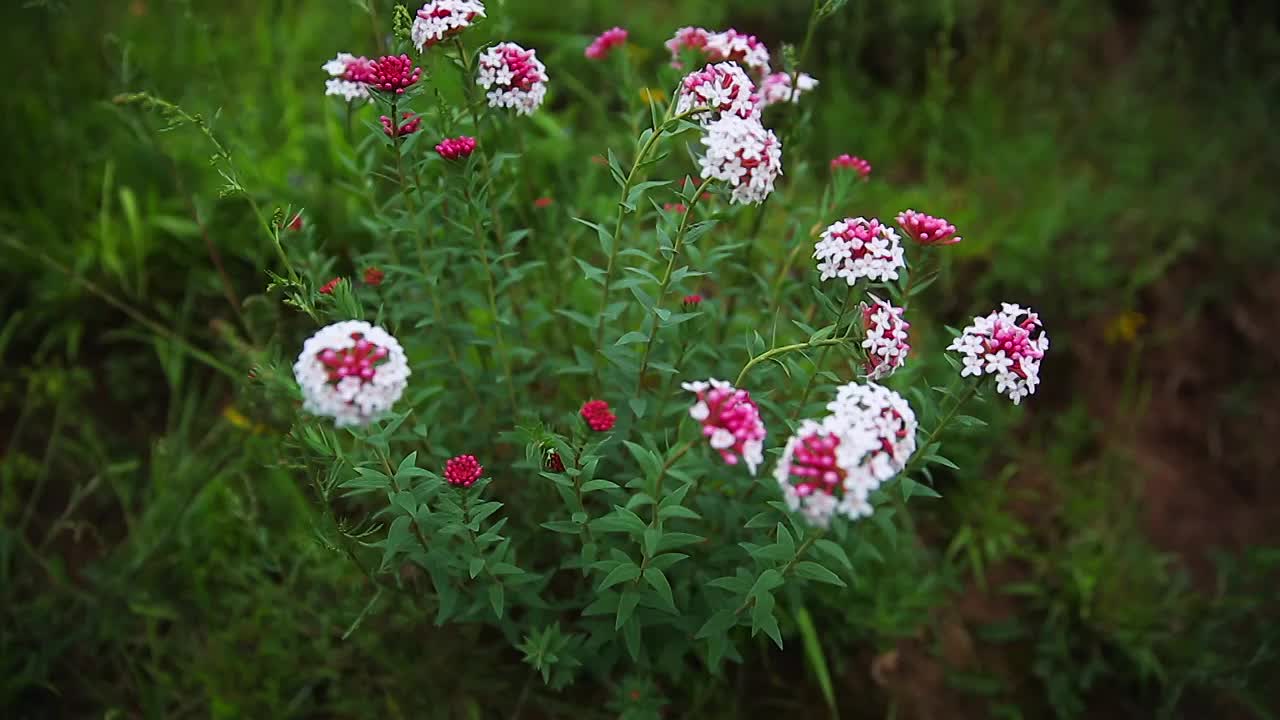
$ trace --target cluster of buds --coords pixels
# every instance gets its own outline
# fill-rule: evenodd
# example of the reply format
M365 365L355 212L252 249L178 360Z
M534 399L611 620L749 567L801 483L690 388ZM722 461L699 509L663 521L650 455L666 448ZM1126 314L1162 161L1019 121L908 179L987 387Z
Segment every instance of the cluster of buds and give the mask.
M530 114L538 108L545 99L548 78L544 64L537 59L535 50L527 50L514 43L504 42L490 48L479 56L478 65L477 84L487 90L487 96L489 106L514 109L520 114Z
M380 122L386 135L392 138L404 137L419 131L421 124L421 118L411 113L405 112L402 116L403 121L397 126L390 117L384 115L380 117Z
M940 245L951 245L961 242L962 238L956 235L957 231L956 227L944 219L921 213L909 209L898 214L897 219L898 224L909 237L919 244L927 246Z
M989 375L995 376L998 393L1004 393L1015 405L1037 390L1041 362L1049 347L1049 339L1037 314L1029 309L1003 302L1001 310L993 312L984 317L977 317L947 349L963 356L962 377Z
M456 138L446 138L435 146L436 151L443 159L452 161L467 158L473 153L477 145L475 138L467 136L461 136Z
M881 224L876 218L868 219L858 217L841 220L828 227L815 245L814 257L817 261L821 281L833 278L843 278L851 287L863 278L881 282L898 279L898 269L905 267L905 255L898 235L891 227Z
M363 273L363 283L371 287L378 287L383 283L385 276L385 272L374 266L372 266L365 269Z
M628 31L619 27L615 27L606 31L593 40L584 53L586 58L594 60L603 59L613 48L625 45L628 37Z
M702 295L698 294L691 294L685 296L682 301L682 308L687 312L695 310L699 308L704 299Z
M846 154L843 154L831 160L830 165L832 171L836 171L844 169L850 169L856 171L863 179L868 178L872 171L872 167L870 163L863 158Z
M323 284L318 290L319 294L326 295L332 295L342 281L343 277L335 277Z
M606 401L597 399L586 402L580 409L580 415L591 429L596 432L606 432L613 429L617 419L616 415L612 413L609 405Z
M305 411L333 418L337 427L365 424L391 408L404 392L410 372L404 350L396 339L384 330L362 321L346 321L324 327L306 341L293 369L303 397Z
M733 115L726 115L708 126L701 141L707 148L700 160L701 173L704 177L719 180L731 188L731 203L760 204L772 193L776 179L782 174L781 143L773 132L763 127L758 119L746 119Z
M726 60L741 63L759 77L764 77L770 73L770 54L767 48L756 36L740 33L733 29L709 35L703 50L712 61Z
M419 52L423 52L430 47L464 31L479 17L485 17L484 3L477 0L432 0L422 6L417 12L411 27L411 40Z
M867 353L866 374L869 379L878 380L889 376L904 365L909 354L908 333L910 326L904 319L904 309L895 306L871 294L872 303L862 305L864 336L862 344Z
M402 95L422 78L422 70L416 67L407 55L402 54L398 56L383 56L369 64L360 67L355 73L353 79L364 84L374 90L397 95Z
M681 27L670 40L666 41L665 45L671 54L671 67L680 68L684 67L680 57L681 53L686 50L691 50L704 53L712 33L702 27Z
M473 455L459 455L447 460L443 471L444 479L452 486L462 488L470 487L483 476L484 468Z
M761 82L760 91L761 100L764 107L785 102L798 103L801 95L815 89L820 82L806 73L799 73L796 78L795 88L792 90L792 77L790 73L780 72L767 75Z
M698 399L689 411L690 417L702 424L702 433L712 448L718 451L727 464L736 465L741 457L752 476L763 461L763 441L767 433L758 408L746 390L736 389L729 383L712 378L707 381L685 383L681 386L688 391L696 393Z
M726 62L706 66L702 70L688 74L681 82L676 107L677 114L684 114L699 108L709 108L709 112L702 112L697 119L706 126L721 117L730 115L745 119L758 118L760 98L755 94L755 85L741 68L735 64Z

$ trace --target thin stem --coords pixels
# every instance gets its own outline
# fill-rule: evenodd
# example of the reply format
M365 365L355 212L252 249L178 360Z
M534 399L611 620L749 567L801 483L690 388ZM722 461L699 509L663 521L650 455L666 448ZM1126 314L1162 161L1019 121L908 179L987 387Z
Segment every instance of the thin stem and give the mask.
M492 266L489 256L488 236L482 229L474 211L474 202L469 183L464 183L464 192L468 205L468 211L472 220L473 232L480 244L479 251L485 276L487 300L494 325L495 338L498 346L499 356L503 366L511 409L514 414L518 406L514 387L511 358L502 327L502 319L498 310L496 298L496 288Z
M924 461L924 457L929 447L935 442L963 405L975 395L979 384L975 382L970 384L939 422L921 445L916 453L909 461L900 474L901 477L906 477Z
M675 264L678 258L694 212L707 187L715 180L708 177L694 191L694 195L687 206L673 242L672 250L656 297L651 329L645 344L637 377L636 394L640 392L654 341L661 324L659 314L672 278Z
M819 529L808 536L797 548L795 554L783 567L779 572L781 577L785 578L800 560L805 552L819 539L825 534L824 530ZM752 595L745 600L735 611L735 615L739 615L753 605L756 597Z
M796 407L796 413L802 413L804 406L825 363L829 349L824 349L818 360L813 373L807 381L800 400ZM858 288L858 285L851 285L844 301L839 309L835 323L833 334L839 333L839 328L848 309L853 301L853 297Z
M734 383L735 387L740 387L743 380L749 371L757 365L778 356L791 352L817 347L823 347L824 356L831 346L844 344L849 340L845 337L839 337L793 344L774 348L750 359L740 372Z

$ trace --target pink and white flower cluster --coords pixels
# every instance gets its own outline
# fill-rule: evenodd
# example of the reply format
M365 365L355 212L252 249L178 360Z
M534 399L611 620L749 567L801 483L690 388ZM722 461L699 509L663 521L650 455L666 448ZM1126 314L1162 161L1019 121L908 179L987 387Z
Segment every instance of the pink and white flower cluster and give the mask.
M584 52L586 59L599 60L607 56L613 48L625 45L628 37L628 31L620 27L615 27L606 31L594 39Z
M1016 406L1024 398L1034 393L1039 384L1039 373L1042 360L1049 347L1049 339L1037 314L1028 308L1023 308L1016 304L1002 303L1002 308L984 317L977 317L947 349L962 355L963 359L962 377L989 375L995 376L997 392L1005 394Z
M677 68L682 68L683 64L680 58L681 53L685 50L692 50L700 52L704 52L712 33L704 28L690 26L678 29L673 37L664 43L671 55L671 66Z
M767 433L758 408L746 390L736 389L730 383L712 378L706 381L689 382L681 384L685 390L696 393L697 401L689 410L690 417L702 424L702 433L712 448L718 451L727 464L736 465L741 457L752 476L763 461L763 441Z
M864 335L862 346L867 352L866 375L868 379L879 380L889 376L905 365L910 349L908 333L910 326L904 319L905 310L871 294L872 304L864 304L862 308Z
M302 392L304 409L310 413L333 418L338 427L366 424L391 408L404 392L410 372L405 352L398 341L383 329L362 321L344 321L324 327L307 340L293 367L295 376Z
M411 40L419 52L423 52L428 48L465 30L479 17L485 17L485 5L478 0L432 0L422 6L417 12L411 27Z
M709 107L710 111L701 113L697 119L705 126L724 116L731 115L746 119L758 118L760 98L755 94L755 85L741 68L733 63L724 62L705 66L702 70L688 74L681 82L676 107L677 114L684 114L700 107Z
M843 154L831 160L830 165L832 171L836 171L844 169L850 169L856 171L863 179L868 178L872 171L872 166L868 161L860 157L847 154Z
M707 150L700 159L701 175L705 178L716 179L731 187L731 203L760 204L773 192L775 182L782 174L781 143L773 132L767 129L756 118L746 119L730 114L722 117L709 125L701 141Z
M740 63L760 77L770 74L770 54L767 48L756 36L742 33L732 29L708 35L703 51L711 61L729 60Z
M490 107L515 109L518 114L528 115L540 107L546 96L548 78L544 64L538 60L534 50L527 50L515 43L503 42L490 48L479 56L476 83L486 89Z
M331 76L326 82L326 95L341 97L349 102L369 99L369 91L363 79L371 72L372 62L367 58L346 53L339 53L336 57L323 65L323 69Z
M935 217L909 209L898 214L897 219L899 225L907 235L920 245L930 246L937 245L949 245L961 242L962 238L956 235L957 231L956 227L943 218Z
M760 95L764 107L789 101L797 104L801 95L816 89L819 82L807 73L799 73L796 78L796 87L792 90L792 77L790 73L780 72L767 75L761 82Z
M885 282L898 279L898 269L905 267L905 256L898 234L891 227L881 224L879 219L845 218L829 226L815 245L814 257L817 261L821 281L833 278L843 278L851 287L864 278L873 281Z
M806 419L788 441L775 469L775 477L790 508L801 512L809 522L819 527L828 527L835 515L853 520L871 515L870 494L903 469L915 449L916 420L913 411L901 395L873 383L846 385L838 390L836 398L827 406L831 414L820 422Z

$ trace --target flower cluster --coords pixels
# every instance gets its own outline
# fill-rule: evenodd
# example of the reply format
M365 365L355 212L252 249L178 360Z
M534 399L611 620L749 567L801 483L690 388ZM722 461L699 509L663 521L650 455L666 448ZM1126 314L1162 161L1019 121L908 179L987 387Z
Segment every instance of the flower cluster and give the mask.
M374 265L365 269L363 273L363 282L370 287L377 287L381 285L385 278L385 272Z
M726 115L708 126L701 141L708 149L700 159L701 175L721 181L732 187L731 202L744 204L763 202L773 190L776 179L782 174L781 143L773 132L767 129L756 119L745 119L732 115Z
M625 45L628 37L628 31L619 27L613 27L600 35L585 49L585 58L596 60L603 59L613 48Z
M352 79L364 83L371 89L402 96L409 87L413 86L421 79L422 70L416 67L407 55L402 54L398 56L384 56L363 66L352 66L353 70L349 70Z
M417 12L411 27L411 40L420 53L434 45L465 30L479 17L485 17L484 3L477 0L432 0L424 5Z
M767 75L761 82L760 93L763 106L768 106L789 101L795 103L799 102L800 95L815 89L820 82L806 73L799 73L796 79L795 90L792 89L792 77L790 73L779 72Z
M754 475L757 467L763 462L763 440L767 434L757 406L746 390L736 389L729 383L712 378L707 381L685 383L681 386L688 391L696 393L697 401L689 410L690 417L702 424L702 433L708 440L711 447L719 452L727 464L736 465L740 457L746 464L750 473Z
M344 278L338 277L334 277L319 288L317 293L324 295L332 295Z
M617 418L606 401L597 399L586 402L580 409L580 415L594 432L606 432L612 429L615 425Z
M515 43L503 42L490 48L479 56L476 83L486 89L490 107L502 107L515 109L519 114L528 115L540 107L545 98L548 78L544 64L537 59L535 50L526 50Z
M916 420L913 412L901 395L872 383L861 385L854 383L840 388L835 399L828 406L829 416L820 422L805 420L788 441L775 469L775 476L790 508L801 512L814 526L827 527L836 515L853 520L873 514L869 495L903 469L915 449Z
M734 29L728 30L710 35L707 39L704 50L708 57L714 61L728 60L741 63L759 77L764 77L770 73L770 54L765 45L754 36L740 33Z
M395 138L408 136L419 130L421 125L421 117L406 112L402 114L402 122L397 126L389 116L382 116L379 118L385 134L389 137Z
M835 277L844 278L849 286L854 286L861 278L877 281L897 280L899 268L905 267L905 256L898 234L892 229L873 218L869 220L859 217L838 221L825 230L816 244L813 257L817 260L822 282Z
M477 144L475 138L467 136L461 136L456 138L446 138L436 145L435 150L443 159L452 161L467 158L475 151Z
M878 380L889 376L905 364L910 348L908 341L908 332L910 325L904 318L904 309L895 307L890 303L871 294L872 304L864 304L862 308L864 335L862 346L867 352L866 374L869 379Z
M947 348L963 356L962 376L994 375L997 392L1005 394L1015 404L1034 393L1039 383L1039 373L1041 362L1049 347L1049 339L1037 314L1016 304L1003 303L1001 310L995 311L984 317L977 317Z
M728 62L705 66L702 70L688 74L681 82L676 107L677 114L683 114L701 107L710 108L710 112L701 113L698 119L704 126L726 115L731 115L746 119L758 118L760 98L755 94L755 85L738 65Z
M909 209L898 214L897 219L898 224L908 236L921 245L949 245L961 242L963 238L956 236L957 228L942 218L935 217Z
M832 171L844 169L852 169L865 179L872 173L871 163L860 157L843 154L831 160L830 165Z
M454 487L466 488L471 486L483 476L484 468L473 455L458 455L446 461L443 474L446 481Z
M326 95L342 97L349 102L357 100L365 100L369 98L368 88L361 78L367 77L372 64L369 59L347 53L339 53L336 57L323 65L323 69L331 76L326 82Z
M671 66L677 68L682 68L683 64L680 59L681 52L687 49L704 52L712 33L701 27L683 27L676 31L675 35L669 40L665 44L671 55Z
M383 329L362 321L344 321L322 328L306 341L293 369L303 397L305 410L314 414L333 418L338 427L365 424L392 407L405 390L410 371L405 353L398 341Z

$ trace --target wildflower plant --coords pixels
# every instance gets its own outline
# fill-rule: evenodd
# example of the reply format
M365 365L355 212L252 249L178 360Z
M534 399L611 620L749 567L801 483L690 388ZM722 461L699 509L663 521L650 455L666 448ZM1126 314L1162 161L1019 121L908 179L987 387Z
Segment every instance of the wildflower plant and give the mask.
M348 102L344 153L346 210L308 211L306 232L286 232L301 203L259 197L241 183L229 152L217 145L229 193L249 199L276 254L267 295L278 300L279 335L250 354L254 391L291 419L287 465L308 481L325 520L320 535L368 579L369 613L398 603L425 623L480 625L514 649L549 687L637 677L674 687L691 672L719 673L763 636L779 646L797 635L797 617L841 607L875 569L913 548L910 500L937 497L932 470L955 466L939 451L953 421L976 426L960 409L990 386L1018 402L1035 390L1047 344L1038 315L1010 304L959 333L947 354L935 339L908 337L956 232L949 224L908 212L899 219L912 247L887 223L836 212L856 206L870 166L854 157L810 162L797 130L807 115L823 112L813 79L800 72L809 49L775 55L748 33L682 28L667 45L680 69L655 56L646 77L582 91L556 77L591 77L572 67L548 69L538 56L588 64L618 45L663 42L609 30L586 52L526 47L486 33L502 28L500 4L437 0L397 15L394 53L371 60L343 53L323 66L331 80L326 92ZM547 152L579 113L598 112L616 131L576 140L571 152ZM754 250L765 232L788 238L786 253L773 257ZM139 95L178 124L201 124L175 106ZM335 241L358 227L370 240L342 256ZM815 3L812 26L839 4ZM268 201L281 207L272 220L260 207ZM611 91L622 96L613 106L597 100ZM771 57L787 66L771 74Z

